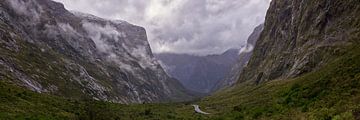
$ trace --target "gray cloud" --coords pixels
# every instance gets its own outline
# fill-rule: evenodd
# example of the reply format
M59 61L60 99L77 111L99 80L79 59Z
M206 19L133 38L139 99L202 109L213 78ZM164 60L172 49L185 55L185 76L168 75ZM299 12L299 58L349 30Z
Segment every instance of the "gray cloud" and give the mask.
M263 22L270 0L54 0L64 3L66 8L72 10L93 14L97 16L109 19L120 19L145 27L148 33L149 40L153 51L156 53L163 52L196 54L201 55L219 53L231 48L238 48L241 46L246 45L246 39L257 25Z

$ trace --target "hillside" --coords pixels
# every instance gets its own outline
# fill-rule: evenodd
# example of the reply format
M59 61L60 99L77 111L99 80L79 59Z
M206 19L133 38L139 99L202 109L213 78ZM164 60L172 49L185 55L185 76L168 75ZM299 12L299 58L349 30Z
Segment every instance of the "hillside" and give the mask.
M355 119L359 119L360 105L359 101L360 95L360 44L346 47L345 49L344 55L339 55L325 66L316 71L302 75L293 79L280 79L258 85L246 84L239 84L231 88L204 99L200 102L202 106L209 106L205 110L215 114L214 118L259 119L341 119L348 120Z

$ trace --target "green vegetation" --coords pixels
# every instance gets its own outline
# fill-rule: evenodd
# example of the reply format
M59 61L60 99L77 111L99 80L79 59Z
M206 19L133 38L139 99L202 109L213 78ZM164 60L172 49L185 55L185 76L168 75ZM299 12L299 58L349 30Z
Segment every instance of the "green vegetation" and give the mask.
M360 50L359 46L354 46L348 49L348 53L334 60L320 70L302 76L292 80L277 80L256 86L248 84L243 84L235 87L230 90L224 91L203 100L201 106L210 106L207 110L216 114L214 118L245 119L315 119L354 119L360 116Z
M82 119L101 120L146 119L188 119L198 116L195 114L193 114L191 106L184 104L164 104L124 105L112 103L87 100L80 101L78 100L66 99L45 94L40 94L29 91L18 87L4 81L0 81L0 120L7 119L11 120L14 119L24 119L28 120L37 119Z
M0 64L0 120L11 120L15 119L26 120L103 120L124 120L133 119L137 120L178 119L182 120L193 119L235 120L248 119L296 119L343 120L360 119L360 33L359 0L340 0L336 1L314 0L303 3L297 1L291 2L287 1L279 2L268 13L263 38L263 45L270 50L272 44L284 44L276 47L280 49L293 47L287 35L272 35L272 32L282 32L282 30L293 29L297 35L296 46L304 45L299 53L289 51L280 57L287 57L293 54L304 56L309 53L313 52L309 67L314 68L318 65L328 63L321 68L293 79L271 81L256 85L249 83L243 83L210 96L198 101L185 103L141 104L126 105L92 100L90 94L84 94L83 87L76 81L68 82L76 73L80 73L78 67L68 66L71 61L70 57L50 49L40 49L45 47L25 42L5 20L0 20L0 59L17 70L36 80L46 88L51 88L50 83L57 86L55 95L44 93L36 93L16 85L19 81L15 79L13 71ZM86 62L80 56L76 61L86 68L91 76L100 80L102 85L111 87L111 82L105 73L100 73L96 64ZM278 52L273 52L266 57L262 50L254 53L259 62L264 59L267 66L254 65L249 73L253 74L258 69L263 69L277 63ZM210 115L203 115L195 113L191 104L199 104L203 111L211 113ZM303 6L297 11L290 11L289 7L290 3L294 6ZM340 49L339 45L356 44ZM114 91L108 94L115 94L122 91ZM111 69L111 65L100 64ZM75 52L67 54L76 56ZM307 45L310 40L315 42ZM281 22L291 20L295 20L291 22ZM50 41L54 44L53 40L43 40ZM278 20L283 17L287 19ZM311 51L316 46L315 51ZM93 91L84 91L90 93Z
M349 52L342 56L337 58L321 69L315 72L307 74L292 80L277 80L259 85L243 84L234 87L220 92L214 95L197 102L201 106L204 111L212 113L211 115L202 115L194 113L191 103L144 104L132 105L127 105L87 100L67 99L49 95L31 92L7 82L9 78L4 78L0 83L0 119L91 119L95 120L130 119L220 119L271 119L336 119L354 119L360 117L360 49L357 45L348 49Z

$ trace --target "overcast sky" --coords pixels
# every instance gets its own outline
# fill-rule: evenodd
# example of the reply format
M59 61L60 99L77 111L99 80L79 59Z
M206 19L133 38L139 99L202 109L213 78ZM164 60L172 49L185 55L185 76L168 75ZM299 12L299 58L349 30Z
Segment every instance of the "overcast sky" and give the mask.
M184 53L202 55L221 53L231 48L238 48L246 44L247 37L248 37L255 27L263 22L265 17L266 11L270 3L270 0L55 0L64 4L67 9L91 14L108 19L113 19L124 20L137 25L145 27L148 34L148 38L152 48L153 52L158 53L164 52L179 53Z

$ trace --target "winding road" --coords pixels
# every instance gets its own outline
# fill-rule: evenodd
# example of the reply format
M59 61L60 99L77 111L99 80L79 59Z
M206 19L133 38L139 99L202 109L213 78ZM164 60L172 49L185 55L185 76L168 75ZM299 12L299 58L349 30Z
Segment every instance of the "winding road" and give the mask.
M195 111L196 112L202 114L207 114L205 115L210 114L210 113L205 112L200 109L199 106L200 105L191 105L194 107Z

